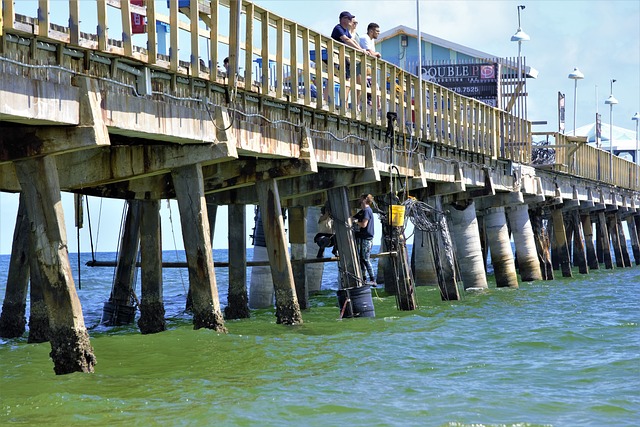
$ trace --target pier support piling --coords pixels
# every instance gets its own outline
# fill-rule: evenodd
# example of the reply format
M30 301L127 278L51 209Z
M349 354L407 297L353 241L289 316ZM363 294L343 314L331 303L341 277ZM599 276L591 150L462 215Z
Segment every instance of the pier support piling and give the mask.
M228 237L229 281L228 300L224 312L226 319L234 319L249 318L250 314L247 287L247 267L246 244L246 205L242 204L233 204L228 206L228 227L229 233Z
M507 213L515 247L517 256L518 271L522 281L529 282L543 279L539 260L537 255L535 239L529 214L528 204L514 206L510 208Z
M615 213L611 214L611 213L607 215L607 225L609 236L611 240L611 244L613 248L616 264L617 267L624 268L625 266L625 262L622 253L621 244L619 236L617 218Z
M425 285L434 286L438 285L438 277L434 261L434 255L438 248L434 248L432 244L433 236L434 232L430 232L415 230L412 250L411 265L416 286L423 286ZM380 259L377 266L380 266Z
M629 231L632 248L633 253L635 262L636 265L640 265L640 240L638 237L638 232L634 218L634 214L626 217L627 226Z
M598 212L598 220L599 240L598 238L599 245L602 249L602 256L606 269L614 269L612 254L611 256L611 247L606 217L604 211Z
M252 266L251 273L249 295L249 306L254 309L269 308L273 308L274 304L274 285L270 266L262 265ZM268 256L262 217L262 207L256 208L255 224L253 238L253 261L257 262L264 261L268 261Z
M628 250L626 237L624 233L624 230L620 216L620 214L616 214L617 227L619 238L621 252L625 267L630 267L631 265L630 255Z
M476 290L488 288L483 257L475 208L475 204L472 201L464 204L451 204L445 205L450 223L449 227L454 243L455 250L460 266L465 266L459 270L465 290Z
M289 242L291 246L291 260L303 260L307 258L306 233L306 215L304 206L297 206L288 208L289 224ZM298 303L301 310L309 309L309 295L307 287L306 270L304 262L292 263L292 269Z
M321 215L321 207L312 206L307 208L307 226L306 231L307 235L306 242L307 254L312 254L318 252L318 246L314 240L315 235L318 233L318 221ZM311 263L306 265L306 278L308 293L313 294L319 292L322 286L322 278L324 270L324 263Z
M517 274L515 268L515 263L508 232L505 211L505 207L488 208L483 216L486 235L489 246L491 257L491 261L493 268L497 287L503 287L518 288Z
M191 290L193 305L193 317L194 329L207 328L222 333L226 332L220 306L213 261L209 226L201 165L194 164L172 170L172 176L179 208L182 232L189 273L189 286Z
M291 325L299 324L303 322L296 294L295 284L284 227L284 223L276 180L272 178L256 182L256 188L262 216L268 255L275 292L276 322L280 324Z
M26 213L26 208L23 194L21 193L14 231L11 255L4 298L0 318L0 337L5 339L21 337L26 329L26 299L29 282L30 267L29 269L30 249L29 239L30 235L29 222Z
M55 374L65 374L75 372L93 372L96 361L85 325L81 306L76 292L68 256L65 224L55 159L49 156L15 162L16 171L25 199L32 233L31 250L38 265L43 287L43 293L49 319L49 340L51 344L51 354L54 364Z
M587 263L587 259L584 240L584 234L579 212L577 209L572 209L570 213L572 219L573 235L573 264L578 267L580 274L589 274L589 269Z
M127 203L127 210L124 228L124 232L121 239L120 248L114 281L110 297L104 306L101 323L108 326L116 326L125 325L133 323L135 318L134 293L134 282L139 248L140 222L140 206L141 202L137 200L129 200Z
M141 289L140 316L138 320L138 326L142 334L156 333L166 330L165 311L163 299L162 260L162 247L160 213L160 202L156 200L139 201L140 207L140 246L141 268Z
M561 208L556 208L551 211L551 215L553 223L553 232L559 265L563 277L572 277L571 265L569 253L563 216L563 212Z
M550 221L543 218L542 209L532 209L530 212L532 231L535 237L535 244L539 259L541 275L543 280L554 280L554 275L551 257L551 247L549 233L549 227Z
M591 216L588 212L581 215L582 228L584 236L586 254L587 260L587 264L590 269L599 269L599 265L593 238L593 225L591 220Z

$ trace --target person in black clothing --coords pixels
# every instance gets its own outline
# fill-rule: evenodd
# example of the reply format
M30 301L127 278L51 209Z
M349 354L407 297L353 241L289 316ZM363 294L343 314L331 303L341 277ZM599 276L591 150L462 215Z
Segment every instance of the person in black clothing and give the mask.
M359 228L355 234L357 250L363 276L368 275L369 279L366 284L375 286L375 279L372 265L370 259L371 251L373 244L374 230L373 213L371 206L373 199L372 195L368 194L363 194L360 198L360 203L361 209L354 217Z

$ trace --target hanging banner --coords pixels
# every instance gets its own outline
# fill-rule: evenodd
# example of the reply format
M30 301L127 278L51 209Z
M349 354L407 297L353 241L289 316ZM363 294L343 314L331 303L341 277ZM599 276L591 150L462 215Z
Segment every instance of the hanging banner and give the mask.
M601 135L602 137L601 130L601 114L597 113L596 114L596 127L595 131L596 137L596 147L600 147L601 145Z
M559 127L559 131L560 133L564 133L565 129L565 95L560 92L558 92L558 107Z

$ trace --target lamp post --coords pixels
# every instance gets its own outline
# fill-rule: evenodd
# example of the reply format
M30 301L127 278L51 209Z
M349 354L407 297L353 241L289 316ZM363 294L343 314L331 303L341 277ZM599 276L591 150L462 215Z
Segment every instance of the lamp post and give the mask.
M518 72L517 78L518 84L522 78L521 59L521 47L523 41L529 41L530 37L522 30L521 25L520 10L526 9L524 5L517 5L518 19L518 28L515 34L511 37L511 41L514 41L518 43L517 74Z
M574 80L574 94L573 117L573 136L576 137L576 125L577 103L577 85L578 81L584 78L583 72L582 74L577 67L575 67L572 73L568 74L568 78Z
M638 188L639 184L639 176L640 170L639 151L639 137L638 132L639 126L638 126L640 119L640 113L636 112L634 116L632 118L636 123L636 146L634 158L636 166L636 188Z
M522 99L520 93L521 89L522 71L521 48L522 42L530 40L530 37L522 30L521 26L520 11L526 8L524 5L517 5L518 19L518 28L515 34L511 37L511 41L514 41L518 43L517 72L517 84L515 92L518 96L516 106L517 104L517 109L516 114L519 118L523 116L522 112L523 110ZM517 139L522 140L523 138L519 125L517 129L519 138ZM526 112L523 117L526 119Z
M613 105L617 104L618 100L613 96L612 89L613 83L617 81L615 79L611 79L610 84L610 96L605 100L605 104L610 106L610 135L609 139L610 147L610 181L613 182L613 126L612 117Z
M636 148L634 158L636 165L640 165L639 156L639 137L638 133L639 129L638 123L640 120L640 113L636 112L634 116L633 115L632 120L636 122L635 126L636 128Z

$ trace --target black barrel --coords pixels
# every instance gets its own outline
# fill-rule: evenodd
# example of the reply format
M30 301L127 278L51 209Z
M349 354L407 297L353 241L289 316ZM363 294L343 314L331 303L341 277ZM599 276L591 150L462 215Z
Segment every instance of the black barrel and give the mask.
M339 306L341 313L341 318L362 317L375 317L375 313L370 286L366 284L365 286L340 289L337 292Z
M132 306L117 304L112 301L106 301L103 307L103 312L101 322L101 324L108 326L119 326L132 324L134 321L136 312L136 308Z

